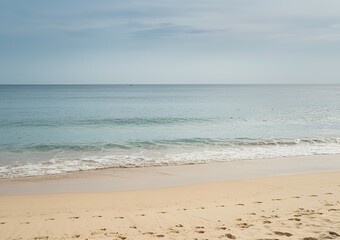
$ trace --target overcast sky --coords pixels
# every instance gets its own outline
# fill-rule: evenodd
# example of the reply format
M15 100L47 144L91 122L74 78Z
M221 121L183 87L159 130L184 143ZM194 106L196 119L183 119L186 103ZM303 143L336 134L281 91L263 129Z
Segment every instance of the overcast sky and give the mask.
M178 0L106 0L59 0L55 1L39 0L0 0L0 83L26 84L35 83L55 84L64 83L162 83L340 83L340 0L334 0Z

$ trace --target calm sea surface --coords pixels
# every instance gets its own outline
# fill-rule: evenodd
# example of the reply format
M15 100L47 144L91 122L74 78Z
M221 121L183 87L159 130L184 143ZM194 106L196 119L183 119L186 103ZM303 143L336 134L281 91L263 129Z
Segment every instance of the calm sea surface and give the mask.
M86 85L64 86L10 86L0 85L0 177L10 177L53 174L74 171L113 167L128 167L201 163L213 161L227 161L273 157L340 153L340 85L132 85Z

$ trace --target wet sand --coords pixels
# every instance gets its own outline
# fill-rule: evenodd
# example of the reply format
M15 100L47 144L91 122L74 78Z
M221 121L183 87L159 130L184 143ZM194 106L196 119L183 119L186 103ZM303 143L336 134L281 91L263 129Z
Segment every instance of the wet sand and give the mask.
M286 170L277 162L271 162L272 166L268 166L266 160L256 165L257 173L250 174L252 168L228 165L229 172L235 172L241 168L250 170L244 175L229 175L220 168L209 165L177 167L170 167L165 174L154 173L155 181L162 179L159 183L152 185L138 186L133 190L127 190L133 185L134 177L143 183L142 172L147 175L156 170L148 169L125 170L118 175L106 175L101 171L61 177L23 179L19 181L1 180L2 197L0 196L0 239L174 239L300 239L307 240L340 238L340 169L336 168L340 156L334 156L319 156L311 158L294 158L295 164ZM95 186L80 187L78 192L69 192L73 189L45 189L59 182L62 186L68 182L80 186L90 179L97 179L96 174L101 173L104 180L120 179L119 184L125 181L126 171L131 180L118 190L110 191L109 187L94 189ZM29 190L37 189L30 194L22 190L27 182L33 185L38 184L37 188L28 187ZM317 169L313 161L323 163L323 167L333 165L333 171L327 168ZM186 168L192 170L189 178L181 178L181 173ZM198 177L203 168L208 175L215 176L210 178ZM310 170L302 167L307 159L315 159L309 161ZM15 190L10 196L7 186L12 186ZM168 179L176 178L180 180L165 184ZM213 174L211 169L221 169ZM242 166L254 164L242 162ZM177 173L172 176L166 173Z
M315 156L292 157L271 159L245 160L240 161L222 162L194 165L170 166L139 168L116 168L77 172L66 174L10 179L0 179L0 195L46 194L51 193L103 192L123 191L170 187L235 179L242 179L269 176L286 175L300 173L304 173L326 171L340 171L340 155L317 155Z

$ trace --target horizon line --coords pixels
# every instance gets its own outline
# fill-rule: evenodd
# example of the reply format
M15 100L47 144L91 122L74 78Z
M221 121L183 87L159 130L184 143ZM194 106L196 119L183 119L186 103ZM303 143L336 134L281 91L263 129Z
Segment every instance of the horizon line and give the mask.
M70 84L66 83L27 83L23 84L17 83L0 83L0 86L79 86L84 85L84 86L105 85L115 85L126 86L157 85L184 85L182 86L189 85L340 85L340 83L182 83L130 83L74 83Z

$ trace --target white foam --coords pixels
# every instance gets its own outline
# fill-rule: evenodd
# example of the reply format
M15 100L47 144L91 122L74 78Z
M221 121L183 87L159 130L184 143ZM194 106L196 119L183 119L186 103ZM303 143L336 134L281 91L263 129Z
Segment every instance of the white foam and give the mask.
M173 165L196 164L217 161L226 161L245 160L269 158L287 157L329 154L340 154L340 144L337 140L333 142L324 142L309 143L303 142L298 144L258 145L247 146L207 147L192 148L172 149L168 149L162 152L153 150L146 150L133 152L96 154L94 153L83 154L80 156L61 156L55 157L46 161L34 162L36 163L14 164L0 167L0 177L5 178L46 175L106 168L146 167L150 166Z

